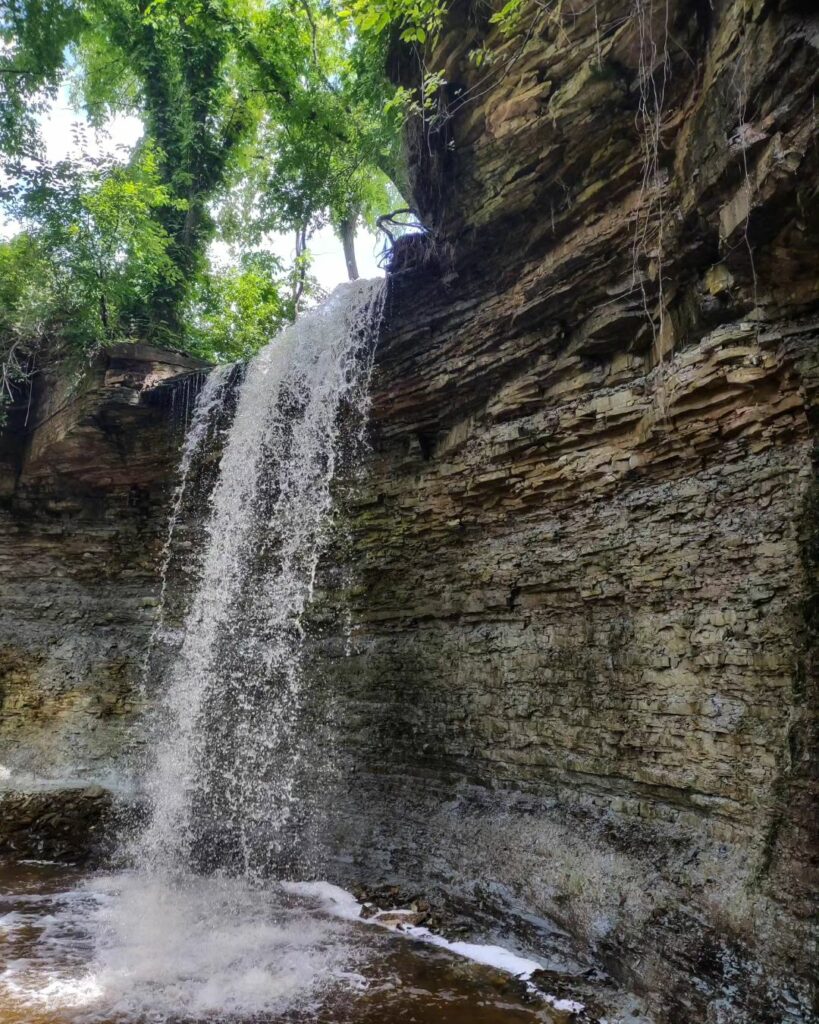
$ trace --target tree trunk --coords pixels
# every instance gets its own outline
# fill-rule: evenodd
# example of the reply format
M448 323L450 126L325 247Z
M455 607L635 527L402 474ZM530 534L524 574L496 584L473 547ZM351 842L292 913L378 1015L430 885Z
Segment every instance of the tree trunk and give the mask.
M349 280L357 280L359 276L356 259L354 242L357 217L353 216L342 220L339 226L348 276Z
M293 313L294 319L298 317L300 311L299 306L304 291L307 266L300 260L306 249L306 226L302 226L296 229L295 248L296 263L292 289Z

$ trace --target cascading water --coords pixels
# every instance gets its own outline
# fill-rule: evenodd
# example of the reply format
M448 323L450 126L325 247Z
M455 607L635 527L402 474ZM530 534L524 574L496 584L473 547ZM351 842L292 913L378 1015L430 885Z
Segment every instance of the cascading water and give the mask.
M365 420L369 371L383 306L384 281L363 281L338 288L325 304L286 329L251 361L239 386L234 416L224 433L219 473L210 498L202 552L195 554L197 579L169 669L150 685L157 699L143 761L148 817L125 844L135 870L91 883L85 914L93 924L94 973L77 987L77 1002L95 1004L104 992L108 1011L139 1019L145 1015L252 1014L282 1009L338 982L348 968L356 943L340 939L339 924L305 909L304 898L265 879L286 874L288 850L297 842L305 817L297 798L308 805L312 759L300 668L303 614L311 598L318 560L333 517L331 486L342 446L342 420L350 433ZM166 639L166 579L192 466L212 437L222 404L235 382L229 371L215 371L200 393L184 445L163 558L163 585L155 641Z
M380 322L384 284L378 280L357 282L337 289L326 303L286 329L251 362L241 387L235 415L227 436L211 504L199 580L184 625L182 642L168 679L153 732L146 783L151 818L130 850L140 867L151 872L173 872L193 866L226 867L247 877L267 874L281 856L309 738L303 731L299 660L303 613L312 593L317 562L331 515L331 485L337 461L340 417L346 406L360 423L365 410L370 359ZM184 473L204 433L209 406L223 378L204 391L183 455Z
M141 671L143 690L147 689L146 683L150 672L152 656L156 647L164 638L166 626L165 616L168 578L178 523L188 488L191 471L197 457L209 439L213 427L216 412L222 407L237 364L225 364L213 368L206 377L196 397L192 416L186 430L178 467L178 480L172 496L165 540L160 555L160 590L158 612L143 662Z
M331 486L345 438L365 421L369 371L383 306L383 280L341 285L324 304L287 328L251 361L240 384L233 419L224 433L218 476L211 495L202 551L194 554L197 580L168 672L149 684L157 701L143 759L148 819L130 835L125 847L134 870L91 882L80 900L84 919L91 925L94 969L87 977L73 979L62 1000L92 1007L103 1001L106 1013L132 1020L208 1015L251 1015L300 1005L346 976L357 948L339 922L315 913L316 900L275 883L290 867L289 854L307 817L297 805L310 803L311 735L304 703L300 659L303 615L313 592L316 566L332 520ZM162 568L168 569L193 464L212 438L221 406L235 382L229 371L215 371L201 391L183 449L178 487L173 498ZM164 640L168 631L164 580L155 640Z

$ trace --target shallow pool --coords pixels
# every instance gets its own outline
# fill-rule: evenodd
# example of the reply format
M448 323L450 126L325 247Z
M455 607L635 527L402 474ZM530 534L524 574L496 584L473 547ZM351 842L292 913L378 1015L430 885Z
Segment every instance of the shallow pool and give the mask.
M231 1021L356 1024L412 1022L419 1024L481 1024L565 1021L573 1017L503 971L473 962L421 939L351 919L349 897L329 886L305 887L297 892L275 884L256 886L231 878L190 876L159 882L134 873L86 874L61 865L28 863L0 865L0 1023L5 1024L78 1024L82 1022L153 1024Z

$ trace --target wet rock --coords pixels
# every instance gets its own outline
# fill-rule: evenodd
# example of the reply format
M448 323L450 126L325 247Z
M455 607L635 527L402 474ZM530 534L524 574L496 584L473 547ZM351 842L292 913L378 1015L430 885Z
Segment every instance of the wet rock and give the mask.
M10 456L0 467L7 494L0 508L0 577L2 581L0 628L0 801L0 843L5 852L79 860L96 855L109 818L110 792L96 782L112 780L125 750L139 740L130 729L140 702L137 689L156 605L158 557L166 529L167 504L184 427L183 390L193 396L202 363L177 353L126 345L104 350L80 376L49 366L38 376L26 417L12 414L0 440L0 451ZM178 396L169 383L182 374Z
M97 785L85 788L56 789L28 792L10 791L0 792L0 855L20 859L45 859L70 864L87 864L101 861L110 851L115 826L118 822L113 796Z
M409 910L396 909L389 911L378 911L372 916L372 920L379 924L389 927L394 927L400 929L419 925L426 921L428 917L427 913Z

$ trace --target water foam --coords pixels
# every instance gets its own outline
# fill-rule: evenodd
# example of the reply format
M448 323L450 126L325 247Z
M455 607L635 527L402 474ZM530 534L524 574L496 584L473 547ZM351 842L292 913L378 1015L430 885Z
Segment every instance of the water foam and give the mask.
M303 1005L331 986L338 975L347 971L355 945L335 922L310 915L296 903L286 903L274 886L255 888L242 879L219 877L176 879L172 887L160 880L131 875L108 880L118 888L116 898L101 901L93 926L96 937L94 976L110 1010L130 1018L147 1014L205 1016L214 1013L243 1016L266 1012L280 1012L297 1003Z
M351 927L324 914L311 903L291 897L274 885L255 887L242 878L178 876L172 884L134 871L92 877L76 889L14 899L18 909L0 918L0 931L9 954L0 978L0 990L14 1007L49 1012L59 1021L201 1019L281 1014L293 1009L308 1010L337 986L359 983L355 967L363 952Z

